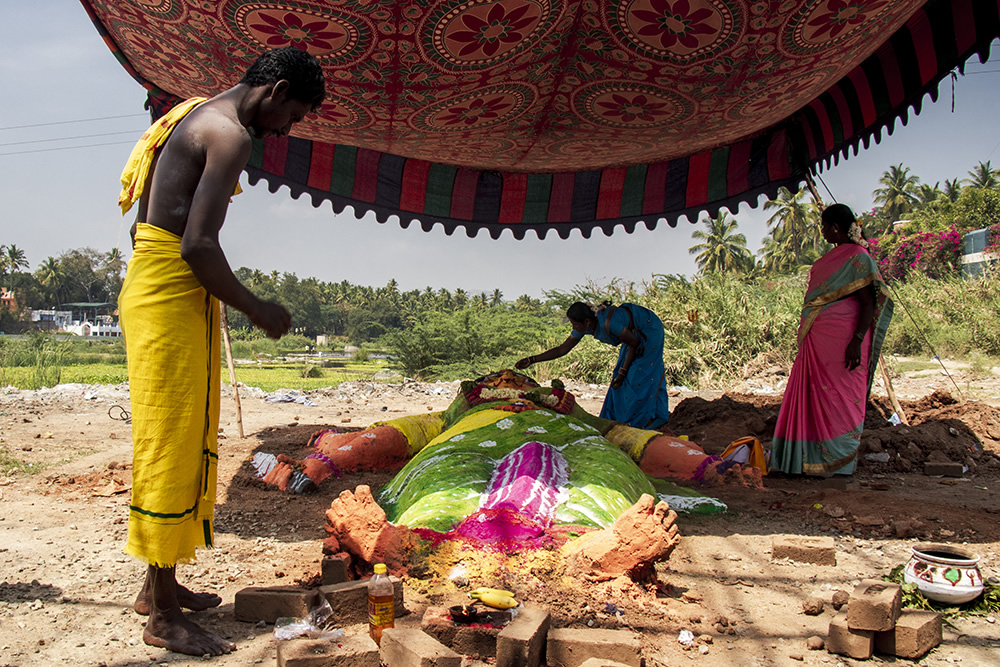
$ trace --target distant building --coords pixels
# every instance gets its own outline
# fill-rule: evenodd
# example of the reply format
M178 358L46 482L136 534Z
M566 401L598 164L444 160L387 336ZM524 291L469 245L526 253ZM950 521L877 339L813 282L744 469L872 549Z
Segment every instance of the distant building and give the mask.
M122 335L120 327L115 318L116 312L112 314L108 313L99 314L99 310L113 310L115 303L71 303L64 305L76 310L32 310L31 315L31 321L37 323L40 328L69 333L84 337L118 337Z
M987 266L995 264L998 258L996 254L985 250L992 240L989 228L985 228L966 233L963 240L963 247L961 261L963 275L973 277L982 276Z
M4 308L13 313L18 312L18 305L14 293L5 288L0 288L0 309Z
M31 310L30 320L34 323L38 323L41 328L60 330L65 330L73 324L72 311L52 310Z

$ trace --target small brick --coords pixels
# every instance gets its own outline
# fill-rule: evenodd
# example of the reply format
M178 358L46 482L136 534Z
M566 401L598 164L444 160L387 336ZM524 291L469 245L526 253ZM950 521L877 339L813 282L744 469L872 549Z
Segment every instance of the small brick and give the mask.
M963 463L957 462L931 462L929 461L924 464L924 474L930 476L936 476L941 475L951 477L962 477L964 473Z
M351 562L351 558L349 554L343 553L339 553L334 555L324 556L321 562L321 585L331 585L346 582L350 580L349 569Z
M304 589L294 586L277 586L275 587L249 587L236 592L234 604L234 613L236 620L247 622L263 621L272 624L280 617L304 618L319 602L319 595L316 590Z
M822 565L836 565L835 543L832 537L793 536L783 535L772 536L772 559L787 558L794 561Z
M447 607L428 607L421 620L421 629L427 634L435 638L443 644L463 655L475 655L481 658L496 658L497 648L497 637L510 617L509 611L481 612L482 616L476 623L470 625L454 623Z
M368 621L368 594L367 590L368 580L364 579L319 587L318 591L326 598L333 610L333 618L336 624L343 626ZM403 604L403 592L401 580L395 577L390 577L394 588L394 614L396 618L406 614Z
M383 631L380 647L381 658L384 664L394 667L461 667L462 656L419 629L405 628L387 628Z
M901 612L901 587L897 584L878 580L866 579L856 586L850 597L847 609L848 626L854 630L885 631L892 630Z
M537 667L541 665L550 624L550 612L546 609L526 604L517 616L500 632L497 642L497 667Z
M848 656L860 660L866 660L870 658L873 652L874 644L874 631L852 629L848 626L847 613L842 611L835 616L830 624L826 647L829 652Z
M641 663L640 652L640 642L631 632L622 630L592 629L578 629L561 628L549 630L547 638L546 659L548 667L578 667L591 658L617 661L629 667L639 667Z
M901 614L893 630L875 633L875 647L878 652L904 658L919 658L942 642L942 622L940 614L924 610L906 609Z
M346 635L338 639L297 639L278 641L277 646L277 667L379 667L380 663L379 647L368 635Z

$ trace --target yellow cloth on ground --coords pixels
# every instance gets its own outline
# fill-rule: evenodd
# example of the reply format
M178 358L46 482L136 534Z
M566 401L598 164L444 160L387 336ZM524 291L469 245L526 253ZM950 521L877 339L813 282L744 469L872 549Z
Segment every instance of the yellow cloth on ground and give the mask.
M127 213L143 193L152 163L158 151L166 142L175 127L189 112L208 99L204 97L195 97L182 102L152 124L144 133L133 149L120 178L122 189L118 202L123 214ZM240 194L242 190L238 183L234 194Z
M623 424L616 424L604 437L620 448L636 462L641 460L647 444L654 438L663 434L659 432L640 429Z
M153 566L166 567L195 560L195 548L212 546L217 467L217 440L220 392L220 344L219 301L203 288L180 254L181 237L147 223L138 223L133 254L119 300L120 319L126 343L133 432L133 483L129 517L128 541L125 552Z

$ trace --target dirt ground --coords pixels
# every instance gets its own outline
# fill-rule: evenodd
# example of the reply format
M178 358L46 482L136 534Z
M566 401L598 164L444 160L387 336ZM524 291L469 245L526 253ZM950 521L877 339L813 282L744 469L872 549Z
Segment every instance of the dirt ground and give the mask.
M766 479L766 490L714 489L732 511L716 518L680 517L681 542L668 562L657 565L655 581L638 584L623 579L594 585L561 577L551 562L526 557L514 568L497 557L460 552L440 568L404 580L406 614L396 625L418 625L425 607L459 603L470 586L487 585L511 588L521 599L550 607L554 626L629 628L641 635L645 665L850 665L862 663L805 647L809 635L825 636L833 611L807 617L800 608L807 597L851 589L862 578L880 577L908 559L911 545L924 540L961 543L981 555L984 576L1000 575L1000 378L971 378L956 370L951 379L939 373L896 378L893 383L911 425L888 426L893 409L880 382L872 392L859 471L841 490L823 480ZM206 661L145 646L141 639L143 619L130 610L145 567L123 554L131 473L130 425L120 419L129 399L125 387L65 385L42 391L0 390L0 452L31 465L27 471L0 472L0 665L189 665ZM193 589L219 592L224 605L195 615L197 621L238 644L236 653L211 660L218 665L274 664L277 646L270 627L234 621L233 595L244 587L288 584L313 579L319 570L324 511L342 490L366 484L377 490L392 474L355 474L328 481L317 495L297 496L274 492L252 478L247 459L257 451L303 456L309 436L321 427L360 428L378 420L446 408L456 392L457 384L381 385L361 382L308 394L315 405L267 402L260 391L243 390L243 438L239 437L234 405L224 387L215 550L200 552L197 564L178 567L179 579ZM777 373L747 380L729 391L673 392L671 427L716 453L737 437L754 434L769 444L785 378ZM945 642L919 664L998 665L1000 626L994 619L972 618L945 625ZM837 545L836 567L770 560L771 536L778 534L833 535ZM960 461L970 468L962 479L922 476L924 461ZM569 384L588 410L599 411L603 387ZM685 651L676 638L684 628L712 643ZM444 570L460 560L468 567L465 578L453 582ZM347 633L366 633L366 625L344 627ZM889 453L887 464L863 458ZM466 666L489 664L469 656ZM959 402L953 378L967 400Z

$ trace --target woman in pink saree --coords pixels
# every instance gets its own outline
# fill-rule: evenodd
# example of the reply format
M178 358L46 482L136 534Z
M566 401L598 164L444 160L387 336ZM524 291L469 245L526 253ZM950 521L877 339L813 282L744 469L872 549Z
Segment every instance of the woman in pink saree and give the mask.
M859 225L850 209L842 204L834 204L824 210L822 216L822 234L834 247L811 267L798 335L799 347L780 410L773 439L769 469L789 474L828 475L854 473L868 396L882 343L892 314L893 306L874 259L870 256Z

